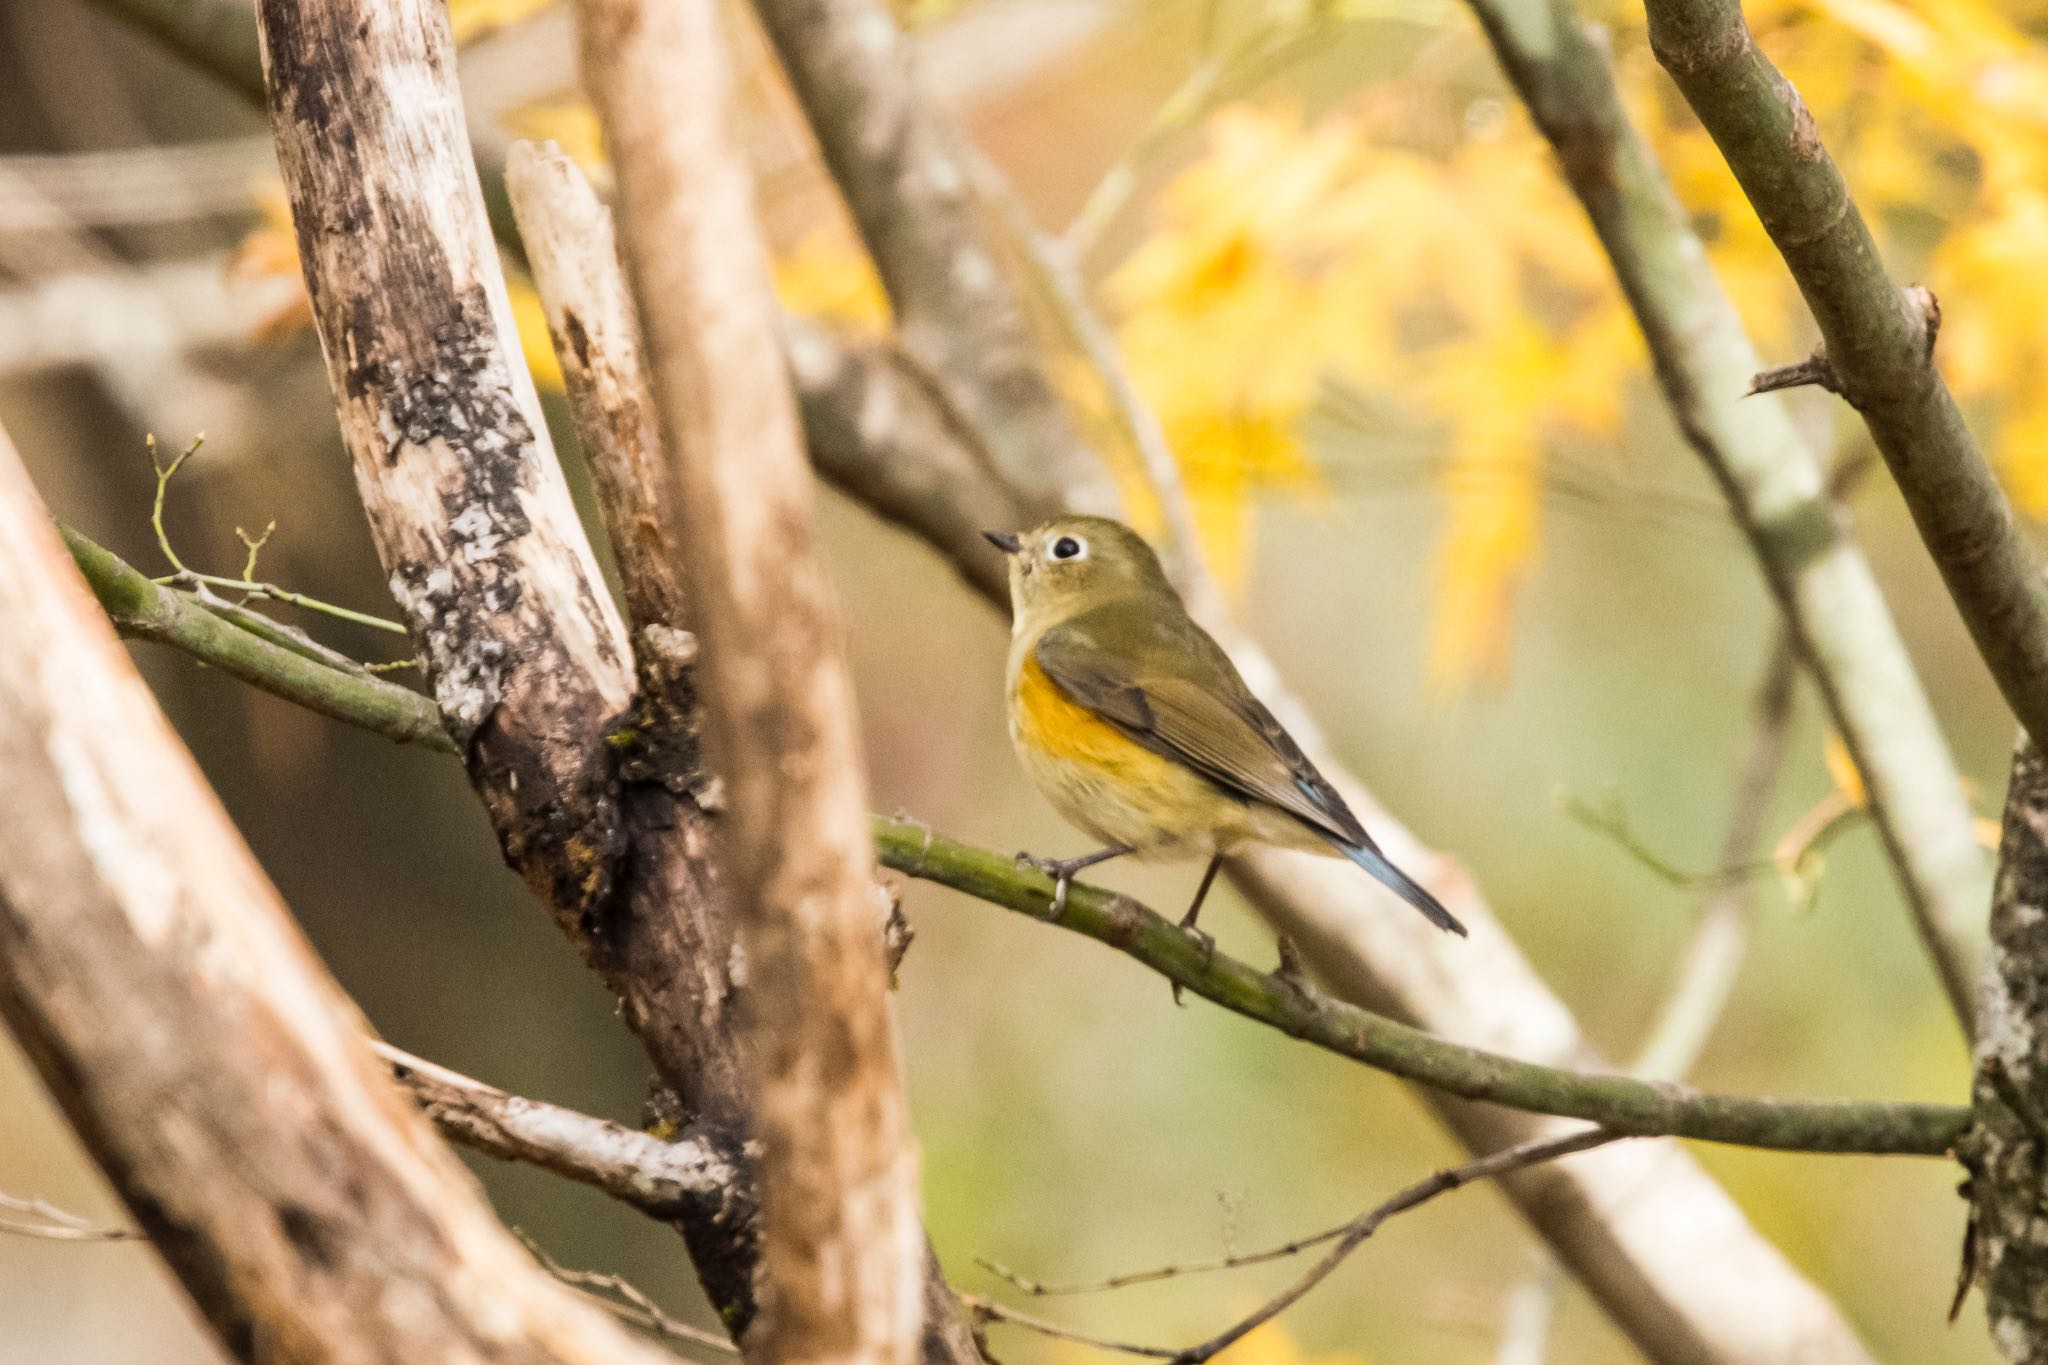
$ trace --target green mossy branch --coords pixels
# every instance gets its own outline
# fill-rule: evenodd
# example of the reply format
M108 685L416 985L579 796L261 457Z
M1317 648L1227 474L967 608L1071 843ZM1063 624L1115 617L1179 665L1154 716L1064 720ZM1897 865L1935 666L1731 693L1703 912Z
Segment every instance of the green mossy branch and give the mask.
M317 659L306 648L283 642L282 627L253 612L218 613L193 595L157 584L102 546L69 527L59 527L72 557L120 635L163 643L262 690L316 712L395 740L453 754L457 750L432 699L371 675Z
M1747 1146L1809 1152L1942 1155L1950 1150L1970 1123L1968 1110L1955 1106L1880 1102L1788 1100L1729 1096L1618 1075L1582 1073L1518 1060L1447 1041L1268 974L1205 946L1173 923L1131 899L1081 884L1071 885L1064 915L1051 914L1052 881L1041 872L1019 868L1014 859L941 837L914 821L876 817L874 826L880 862L898 872L929 880L1113 946L1198 996L1342 1056L1460 1097L1535 1112L1591 1120L1614 1132L1638 1136L1667 1135Z
M1527 1062L1456 1044L1297 985L1222 954L1134 900L1090 886L1073 885L1063 915L1052 914L1052 881L1014 859L945 838L912 820L875 817L873 824L879 862L892 869L1084 935L1118 949L1190 992L1289 1035L1377 1069L1464 1098L1540 1113L1590 1120L1622 1135L1679 1137L1780 1150L1847 1153L1945 1155L1969 1126L1969 1110L1944 1105L1736 1097L1612 1074L1589 1074ZM187 595L158 586L107 550L67 527L66 545L122 635L163 643L288 701L400 742L455 752L430 699L375 677L321 662L226 621Z

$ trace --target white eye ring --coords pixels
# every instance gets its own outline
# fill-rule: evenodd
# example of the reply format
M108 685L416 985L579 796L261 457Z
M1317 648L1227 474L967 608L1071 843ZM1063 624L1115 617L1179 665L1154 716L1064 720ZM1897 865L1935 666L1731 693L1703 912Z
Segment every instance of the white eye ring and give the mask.
M1077 562L1086 558L1088 553L1087 542L1083 538L1072 535L1061 535L1054 540L1047 552L1048 558L1060 562Z

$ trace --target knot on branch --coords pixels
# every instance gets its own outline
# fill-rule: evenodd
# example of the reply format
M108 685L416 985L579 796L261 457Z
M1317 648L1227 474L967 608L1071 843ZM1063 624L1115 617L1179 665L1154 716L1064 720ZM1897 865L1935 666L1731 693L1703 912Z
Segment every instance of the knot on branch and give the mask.
M1808 386L1818 387L1842 397L1860 411L1864 405L1847 388L1828 356L1824 346L1818 346L1806 360L1760 371L1752 379L1745 396ZM1939 300L1926 286L1914 285L1901 290L1901 299L1909 315L1909 323L1920 333L1922 366L1930 367L1942 317Z
M718 809L718 782L703 768L702 719L692 672L699 648L692 632L653 623L639 631L635 644L640 687L631 709L607 730L606 740L623 783L655 785L709 813Z
M1743 396L1751 396L1800 387L1813 386L1846 398L1847 394L1823 347L1817 347L1806 360L1757 372Z

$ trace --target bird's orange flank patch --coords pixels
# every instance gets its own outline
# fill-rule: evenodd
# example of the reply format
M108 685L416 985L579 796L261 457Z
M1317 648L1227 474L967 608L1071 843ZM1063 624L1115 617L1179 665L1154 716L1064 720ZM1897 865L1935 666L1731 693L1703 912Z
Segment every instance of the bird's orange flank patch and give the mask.
M1159 759L1092 711L1077 702L1044 673L1034 658L1027 657L1020 668L1013 701L1019 741L1050 757L1116 769L1127 768L1136 756Z

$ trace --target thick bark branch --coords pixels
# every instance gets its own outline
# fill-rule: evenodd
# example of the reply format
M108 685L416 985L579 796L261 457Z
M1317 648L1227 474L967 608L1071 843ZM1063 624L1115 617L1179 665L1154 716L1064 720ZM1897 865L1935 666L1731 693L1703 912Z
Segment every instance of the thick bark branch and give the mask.
M506 182L585 452L590 462L624 591L628 615L637 632L654 625L683 630L687 623L679 491L676 474L661 445L645 377L639 327L621 270L612 219L577 166L554 145L516 142L507 154Z
M915 1148L898 1074L885 964L874 920L862 764L834 594L814 538L810 476L780 348L749 171L730 132L730 82L723 34L712 0L646 5L637 0L584 0L579 9L584 69L618 170L621 239L644 333L658 423L677 473L680 527L696 622L706 644L701 673L707 740L728 797L721 832L749 995L746 1036L754 1069L764 1212L763 1319L743 1341L750 1359L911 1361L923 1352L928 1263L918 1215Z
M1819 326L1830 385L1861 413L1983 658L2022 726L2038 740L2048 736L2048 587L2002 493L1932 359L1939 314L1926 290L1901 290L1888 276L1876 244L1804 101L1755 43L1736 0L1647 0L1651 47L1716 143L1790 270Z
M627 704L631 685L621 626L600 585L546 437L529 377L508 342L515 334L465 139L444 15L427 4L361 5L335 0L296 5L279 2L260 9L272 118L313 305L347 444L381 557L420 652L427 680L517 866L560 911L586 912L608 891L610 850L593 841L607 781L600 735Z
M362 1043L363 1023L312 954L95 609L4 435L0 440L0 727L0 1009L97 1161L231 1354L250 1361L649 1362L660 1358L546 1279L503 1231L471 1183L376 1068Z
M270 2L260 7L272 118L315 315L354 468L379 549L432 689L507 856L622 1002L624 1016L704 1133L724 1147L738 1145L747 1119L731 1014L730 952L713 899L708 827L691 794L696 776L675 762L674 791L622 769L612 737L632 694L633 655L580 532L518 348L462 122L445 13L425 0ZM701 1279L728 1324L740 1331L753 1310L751 1219L683 1222Z

